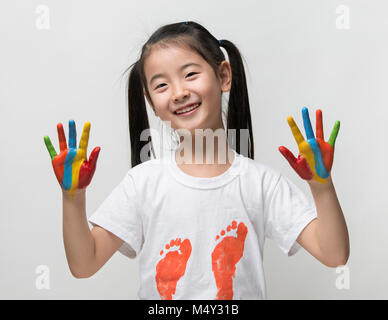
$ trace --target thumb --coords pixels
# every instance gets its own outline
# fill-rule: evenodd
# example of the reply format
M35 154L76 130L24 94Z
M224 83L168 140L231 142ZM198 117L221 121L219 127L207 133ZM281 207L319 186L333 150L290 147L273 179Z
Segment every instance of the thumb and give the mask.
M313 176L312 172L311 171L305 158L304 157L299 155L298 158L294 158L296 157L286 148L282 146L278 148L281 153L287 160L296 173L303 179L306 180L311 180Z
M294 155L293 155L291 151L285 147L284 146L280 146L278 149L280 152L294 169L295 169L297 160Z
M95 147L92 151L89 158L89 167L94 169L96 167L96 163L98 159L99 153L101 149L100 147Z

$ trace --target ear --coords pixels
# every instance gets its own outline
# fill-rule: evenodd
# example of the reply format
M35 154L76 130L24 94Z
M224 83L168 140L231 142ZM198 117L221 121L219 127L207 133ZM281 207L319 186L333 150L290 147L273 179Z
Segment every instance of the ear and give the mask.
M225 60L221 62L221 63L219 66L219 74L218 74L221 86L221 88L223 92L227 92L230 91L231 87L232 77L232 72L230 64Z

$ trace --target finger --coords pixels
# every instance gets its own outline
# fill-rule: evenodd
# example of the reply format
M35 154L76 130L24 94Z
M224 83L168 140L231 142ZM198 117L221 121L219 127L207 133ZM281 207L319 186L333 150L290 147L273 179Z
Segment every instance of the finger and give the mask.
M88 140L89 140L90 126L91 126L90 122L86 122L84 126L83 131L80 142L79 147L79 148L84 150L85 152L85 154L87 154Z
M70 120L69 123L69 148L76 148L76 128L74 120Z
M283 146L280 146L278 149L280 152L285 158L293 168L294 168L296 164L296 160L297 160L295 156L294 156L290 150Z
M100 147L95 147L97 148L94 148L90 155L89 160L88 162L83 162L79 172L79 183L78 188L82 189L89 185L94 174L96 168L96 164L100 150Z
M322 116L322 112L319 108L316 112L316 138L324 140L323 125Z
M278 148L280 149L279 150L289 163L291 166L300 177L305 180L311 180L313 176L313 175L309 167L305 158L299 155L298 158L294 158L296 157L286 148L282 146Z
M304 126L306 134L307 141L308 140L316 138L314 136L314 134L312 129L311 122L309 116L308 110L305 106L302 110L302 114Z
M290 115L287 119L287 121L292 132L296 142L298 146L305 141L302 134L301 133L293 118Z
M65 136L63 127L62 123L58 123L57 125L57 129L59 142L60 150L61 152L67 149L66 137Z
M57 154L54 147L53 146L49 137L48 136L44 136L44 141L47 149L50 155L52 161L54 159Z
M334 125L334 127L332 131L328 142L333 148L334 149L335 142L340 128L340 121L337 120Z
M98 159L99 153L101 149L100 147L95 147L91 153L89 159L89 165L91 169L94 169L96 167L96 163Z

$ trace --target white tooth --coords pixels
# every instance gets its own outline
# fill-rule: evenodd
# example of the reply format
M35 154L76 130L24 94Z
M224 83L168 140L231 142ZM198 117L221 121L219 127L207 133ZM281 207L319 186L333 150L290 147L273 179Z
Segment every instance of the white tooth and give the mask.
M184 113L192 109L190 106L189 108L185 108L185 109L179 111L179 113Z
M191 107L186 108L178 112L177 110L177 114L179 114L187 112L192 110L198 106L199 106L199 102L198 104L194 105Z

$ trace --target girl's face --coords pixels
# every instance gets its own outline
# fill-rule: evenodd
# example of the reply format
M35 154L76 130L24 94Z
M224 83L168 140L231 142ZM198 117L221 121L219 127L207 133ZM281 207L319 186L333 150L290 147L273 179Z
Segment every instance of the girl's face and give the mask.
M231 70L230 65L227 61L223 61L219 67L217 77L210 66L200 55L188 49L177 47L161 48L155 45L150 55L146 60L144 67L148 87L152 103L147 96L147 100L157 116L163 121L171 121L171 126L173 129L184 128L188 130L194 135L194 129L205 129L209 128L215 130L223 127L221 112L221 97L222 91L229 91L231 86ZM185 116L181 116L175 113L177 109L191 103L202 103L191 115Z

